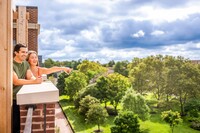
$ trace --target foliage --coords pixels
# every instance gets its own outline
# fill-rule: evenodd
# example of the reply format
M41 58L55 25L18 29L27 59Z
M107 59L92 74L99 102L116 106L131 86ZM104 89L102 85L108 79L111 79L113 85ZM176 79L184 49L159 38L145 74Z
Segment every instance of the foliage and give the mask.
M84 74L78 71L73 71L68 78L65 79L65 85L66 85L65 89L67 93L68 96L69 94L71 101L77 92L85 87L86 87L87 83L87 76Z
M59 90L59 95L61 95L66 94L65 87L66 87L65 82L65 77L66 79L69 75L64 72L62 73L58 76L58 78L56 86Z
M145 99L142 95L138 93L136 94L134 91L128 90L124 96L123 95L122 102L121 100L123 110L126 110L131 111L136 114L138 115L138 116L141 120L145 120L149 119L149 115L150 117L149 112L150 110L146 103Z
M86 60L83 60L81 64L77 66L78 70L88 76L88 80L90 81L91 79L95 77L95 75L103 73L107 71L107 69L105 67L101 66L101 64L94 62Z
M108 62L107 67L113 67L115 65L115 61L113 60L112 60Z
M200 117L200 113L199 115L200 109L200 100L198 99L192 98L194 99L190 99L186 104L185 107L185 111L188 112L189 116L192 117L196 117L196 118Z
M129 62L127 61L119 61L121 62L117 62L114 66L114 72L116 72L126 77L128 77L128 69L127 69Z
M178 56L179 57L167 56L157 55L155 56L150 56L146 58L141 59L135 58L132 61L128 66L129 70L129 77L133 88L142 95L146 93L153 93L155 98L159 101L158 102L166 100L168 102L174 98L179 101L181 115L185 115L185 110L184 108L185 104L190 97L198 97L200 93L200 88L199 84L200 80L200 69L199 65L195 64L193 64L187 59L182 58L184 57ZM159 107L159 104L156 106Z
M109 97L108 89L109 91L109 81L107 77L102 76L97 80L96 85L96 87L99 93L98 98L99 100L100 98L100 102L103 103L104 102L106 108L106 104L109 100L108 96Z
M193 121L192 119L190 127L196 130L199 130L200 132L200 118L193 118Z
M55 61L54 61L50 58L48 58L48 59L44 61L44 67L49 68L55 66Z
M79 103L81 100L83 98L88 95L89 95L98 99L100 98L98 97L102 94L98 94L101 93L97 90L96 85L97 84L91 84L86 87L80 90L74 97L74 102L75 108L79 108L80 104Z
M172 133L173 133L174 129L174 127L180 123L181 121L182 123L182 120L179 113L177 112L178 111L174 112L170 110L168 111L166 111L162 112L162 116L161 114L162 119L170 125Z
M115 126L111 127L111 133L139 133L140 131L139 126L140 128L139 121L137 115L136 116L133 112L129 111L124 111L126 112L121 113L115 118L114 122Z
M107 112L109 115L110 116L114 116L118 115L117 109L116 111L113 107L109 106L107 106L106 108Z
M78 112L83 115L87 115L86 114L90 108L91 105L99 103L97 104L100 104L99 100L94 97L93 97L89 95L87 96L85 96L80 102L80 104Z
M61 96L60 95L60 100L59 102L62 107L62 108L68 119L74 130L74 132L79 133L91 133L97 128L95 125L88 123L85 122L85 117L79 114L78 113L77 109L73 107L73 101L69 101L69 97L65 95ZM140 123L140 127L141 133L168 133L171 131L169 126L164 122L161 120L160 115L159 113L155 114L152 114L149 121L139 121ZM189 127L187 122L185 121L179 125L177 129L176 127L174 130L174 133L199 133L199 131L197 130L195 130ZM113 120L114 122L114 116L108 116L108 117L105 122L105 124L102 124L101 129L102 131L103 129L104 133L111 133L110 128L110 127L114 125ZM159 108L155 108L156 110L160 110ZM152 98L151 100L153 100Z
M100 124L103 124L108 116L108 114L106 110L104 110L106 109L102 107L99 103L95 103L95 104L90 105L88 112L86 114L86 120L88 123L97 124L98 126L98 130L96 130L100 132Z
M107 76L108 80L108 84L109 86L107 91L108 97L109 100L112 105L113 105L115 109L115 111L117 107L119 102L124 95L127 89L130 88L130 83L128 79L129 78L127 78L120 74L116 73L111 73L113 74L110 74Z

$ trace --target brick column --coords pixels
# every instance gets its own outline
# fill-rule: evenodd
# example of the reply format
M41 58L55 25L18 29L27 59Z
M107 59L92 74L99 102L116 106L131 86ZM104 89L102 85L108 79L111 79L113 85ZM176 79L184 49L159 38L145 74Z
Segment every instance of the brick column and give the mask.
M36 108L33 112L32 123L32 133L44 133L44 117L43 108L43 104L36 104ZM55 133L55 103L49 103L47 104L46 105L46 133ZM26 105L20 105L20 133L23 133L25 125L27 113Z

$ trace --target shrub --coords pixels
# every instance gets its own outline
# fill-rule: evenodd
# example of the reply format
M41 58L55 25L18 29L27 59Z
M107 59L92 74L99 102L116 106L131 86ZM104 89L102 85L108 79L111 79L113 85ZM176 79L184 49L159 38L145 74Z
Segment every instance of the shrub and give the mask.
M78 112L83 115L87 115L86 114L90 108L91 105L97 103L101 104L100 103L99 100L89 95L87 96L85 96L80 102L80 106Z
M115 118L114 122L115 126L111 127L111 133L139 133L140 131L139 127L140 127L139 123L138 116L136 115L131 111L126 111L121 113Z

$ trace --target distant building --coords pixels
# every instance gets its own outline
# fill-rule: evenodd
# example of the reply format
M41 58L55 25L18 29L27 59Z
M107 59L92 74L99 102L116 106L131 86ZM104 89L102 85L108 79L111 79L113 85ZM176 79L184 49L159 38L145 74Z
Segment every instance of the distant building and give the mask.
M200 60L191 60L192 63L196 64L200 64Z
M40 68L41 67L43 66L42 59L42 55L38 55L38 60Z

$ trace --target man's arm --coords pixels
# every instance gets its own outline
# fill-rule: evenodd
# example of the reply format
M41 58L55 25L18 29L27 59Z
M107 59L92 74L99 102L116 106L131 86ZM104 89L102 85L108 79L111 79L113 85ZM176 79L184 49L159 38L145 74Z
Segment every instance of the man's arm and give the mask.
M19 79L16 73L14 71L13 74L13 84L16 85L21 85L34 84L39 84L43 81L42 80L41 78L29 79L31 80L23 79Z

